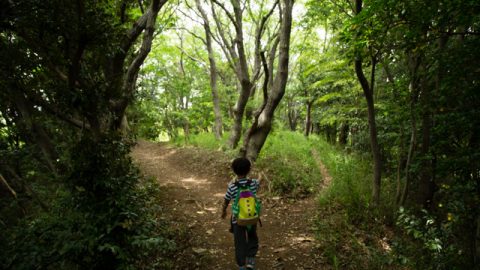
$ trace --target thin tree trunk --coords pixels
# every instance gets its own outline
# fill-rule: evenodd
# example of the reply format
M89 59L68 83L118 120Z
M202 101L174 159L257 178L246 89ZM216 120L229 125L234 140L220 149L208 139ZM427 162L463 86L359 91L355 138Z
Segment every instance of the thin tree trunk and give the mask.
M196 0L196 4L199 11L202 17L203 21L203 25L205 32L206 37L205 40L205 44L207 48L208 56L210 67L210 84L212 95L214 111L215 122L214 127L214 131L215 137L218 141L222 136L222 119L217 84L217 79L218 77L216 63L212 47L212 35L209 22L208 17L199 0Z
M420 85L419 81L418 70L420 66L420 58L416 55L409 55L410 83L409 82L410 100L410 111L411 129L411 133L409 147L404 172L405 177L405 181L401 197L399 203L402 207L404 205L408 195L410 182L410 166L412 161L416 146L417 138L417 120L415 108L417 103L420 90Z
M434 167L434 158L430 157L431 133L433 126L432 92L427 85L422 93L422 98L421 100L423 109L422 120L422 144L421 153L423 157L422 166L420 177L418 203L426 209L430 209L432 206L434 194L436 190ZM441 56L438 62L438 68L435 81L435 90L438 94L439 90L440 92L441 82L444 72L443 58ZM448 40L448 36L442 35L438 41L439 42L438 49L438 55L442 54Z
M238 88L241 92L233 109L234 119L228 144L231 149L236 148L240 139L242 132L242 128L243 118L248 101L255 86L255 82L258 78L260 66L254 67L254 74L253 78L250 77L247 58L245 51L243 32L243 13L244 9L241 5L241 1L237 0L231 0L233 10L232 14L220 1L214 0L210 0L222 9L232 23L235 29L235 37L231 44L228 41L224 32L224 28L212 4L212 14L215 20L219 34L223 43L221 45L230 64L236 75L238 82ZM273 12L277 3L275 2L271 10L263 18L256 31L255 44L256 44L255 63L259 63L260 39L264 30L265 23Z
M377 131L375 118L374 97L374 85L376 60L375 56L372 55L371 63L372 67L371 72L371 79L370 86L363 72L362 61L360 57L355 58L355 68L356 74L359 80L361 85L367 102L368 114L368 119L370 135L370 141L374 164L374 172L372 192L372 200L375 205L378 205L380 201L381 177L381 173L382 161L380 153L380 150L377 139ZM362 8L362 0L356 0L356 13L357 15L361 12Z
M345 122L341 124L339 138L339 144L343 146L345 146L347 144L348 138L349 126L348 122Z
M293 104L293 102L289 101L287 105L287 115L289 123L289 126L291 131L295 131L296 130L297 122L297 113Z
M375 72L375 68L376 60L372 57L372 76L371 87L369 84L363 72L362 65L362 61L358 59L355 62L355 70L358 78L360 82L367 102L368 114L368 119L370 135L370 141L374 164L374 174L372 192L372 200L374 204L378 205L380 201L381 175L382 160L381 159L380 150L377 139L377 131L375 117L375 112L373 96L373 89Z
M308 101L306 105L306 115L305 126L305 130L304 134L307 138L310 134L311 128L312 127L311 114L312 106L313 102L309 101Z
M405 150L404 133L404 129L402 125L400 132L400 147L398 155L396 183L396 190L395 201L396 205L399 205L400 203L401 198L402 194L402 172L404 168L404 154Z

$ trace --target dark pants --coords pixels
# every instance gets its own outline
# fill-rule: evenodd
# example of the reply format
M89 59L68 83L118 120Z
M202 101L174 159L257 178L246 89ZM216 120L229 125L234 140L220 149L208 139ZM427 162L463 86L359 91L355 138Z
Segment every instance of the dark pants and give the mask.
M258 238L256 230L256 226L252 226L249 230L246 226L238 226L237 224L233 224L233 228L235 251L235 255L238 266L244 266L246 263L246 257L255 257L259 247L258 242Z

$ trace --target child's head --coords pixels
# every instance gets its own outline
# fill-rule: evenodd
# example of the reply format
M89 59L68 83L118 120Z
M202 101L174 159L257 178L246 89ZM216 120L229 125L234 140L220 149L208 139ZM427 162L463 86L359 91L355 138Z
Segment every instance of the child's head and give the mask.
M251 165L250 161L246 158L235 158L237 159L233 160L231 167L234 172L237 176L245 176L249 173L251 166Z

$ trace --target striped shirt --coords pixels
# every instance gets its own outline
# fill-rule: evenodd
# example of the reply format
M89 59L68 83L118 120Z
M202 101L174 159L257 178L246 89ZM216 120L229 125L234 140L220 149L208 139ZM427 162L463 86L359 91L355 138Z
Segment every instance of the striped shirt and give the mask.
M224 197L225 200L230 201L236 198L237 196L238 190L238 186L242 186L247 184L248 179L246 178L242 178L244 179L239 179L235 181L230 182L228 185L227 191ZM260 182L256 179L251 179L250 186L250 190L256 195ZM232 218L232 223L236 224L236 219L233 215Z

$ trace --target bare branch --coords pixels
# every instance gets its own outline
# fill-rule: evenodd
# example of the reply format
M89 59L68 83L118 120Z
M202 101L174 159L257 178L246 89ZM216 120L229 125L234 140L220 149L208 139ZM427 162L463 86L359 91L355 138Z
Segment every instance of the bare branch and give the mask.
M196 23L201 24L202 24L202 22L194 18L188 14L183 11L179 9L178 12L182 14L184 16L190 19ZM196 11L192 9L193 13L194 11L196 15L201 18L202 16L200 14L196 13Z
M30 101L31 101L36 105L41 107L45 112L49 113L58 118L78 128L85 129L89 129L91 128L89 124L84 121L79 120L68 116L68 115L56 108L51 104L49 103L39 95L30 91L30 92L26 93L27 97L28 96Z
M35 201L37 201L41 208L45 211L49 211L49 207L38 197L37 193L33 191L28 183L16 173L14 169L7 165L4 165L5 169L19 182L28 193L30 193L30 197L31 195Z
M8 190L12 196L16 199L17 199L17 195L15 191L8 183L2 175L1 173L0 175L0 180L2 183Z
M185 31L194 37L200 40L200 42L201 40L203 44L206 44L206 40L205 39L194 32L186 28L183 28L181 29Z
M228 9L221 3L216 0L210 0L217 5L222 9L233 24L235 27L236 29L238 26L237 21L235 19Z
M224 53L229 63L229 66L235 71L236 69L235 60L233 60L238 58L236 53L234 49L233 48L233 44L230 44L225 35L225 31L222 25L221 24L215 9L213 5L211 5L211 8L214 19L215 22L217 27L217 31L220 37L220 39L214 35L212 35L213 39L217 42Z
M352 12L349 12L349 11L345 9L345 7L340 4L339 4L337 0L330 0L329 2L339 9L342 12L349 17L351 18L354 16L350 13L352 13L354 9L350 2L349 5L349 6ZM351 1L346 1L349 2Z
M261 58L261 52L259 52L263 49L259 47L261 47L261 38L265 30L265 25L269 18L273 13L275 9L278 4L278 0L277 0L272 7L268 13L263 17L258 25L256 30L255 41L255 51L254 70L255 74L253 82L254 81L256 81L258 74L259 74Z
M144 14L145 13L143 5L143 0L138 0L138 3L142 14Z
M180 46L176 46L176 48L177 48L185 55L190 59L195 62L196 62L205 67L206 66L206 62L203 60L195 57L191 55Z

